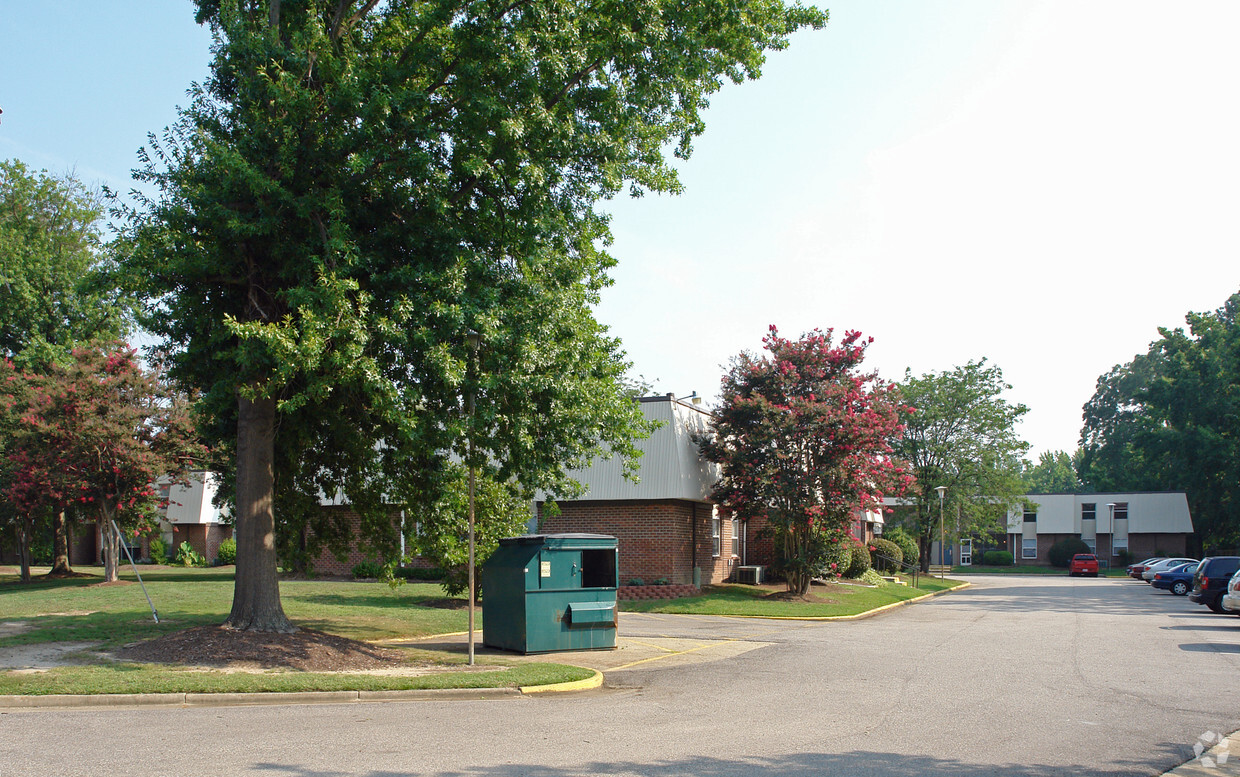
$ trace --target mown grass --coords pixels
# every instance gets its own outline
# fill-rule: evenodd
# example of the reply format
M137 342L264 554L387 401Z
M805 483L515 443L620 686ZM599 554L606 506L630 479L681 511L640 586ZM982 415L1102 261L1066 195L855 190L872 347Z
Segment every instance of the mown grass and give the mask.
M541 685L585 679L593 674L591 670L550 663L521 663L494 671L446 672L409 677L382 675L311 673L302 672L226 673L132 664L59 667L36 673L0 673L0 695L173 693L301 692L318 691L453 689L495 688Z
M795 601L766 598L773 592L768 588L739 584L712 585L700 596L668 600L640 601L623 601L620 606L623 611L681 614L730 615L765 617L835 617L855 615L883 606L963 585L963 581L920 576L918 588L890 584L873 588L838 584L812 587L810 592L814 597L829 598L833 602Z
M24 586L13 576L0 576L0 621L25 621L31 628L23 633L0 638L0 647L48 642L97 642L106 649L195 626L222 623L230 610L233 591L233 568L197 569L148 567L141 574L161 620L156 624L141 590L131 570L121 573L122 585L99 585L102 576L59 580L39 579ZM448 599L434 583L409 583L394 589L381 582L286 580L280 583L284 612L299 626L366 641L456 632L466 629L468 616L461 600ZM88 567L78 571L96 571Z

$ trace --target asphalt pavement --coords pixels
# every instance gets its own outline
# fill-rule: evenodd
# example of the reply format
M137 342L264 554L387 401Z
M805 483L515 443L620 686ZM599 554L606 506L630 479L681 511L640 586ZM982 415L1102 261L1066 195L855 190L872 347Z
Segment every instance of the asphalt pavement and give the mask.
M0 775L133 774L427 775L435 777L567 777L571 775L849 775L981 777L985 775L1156 775L1193 759L1195 744L1209 758L1207 735L1240 730L1240 618L1219 615L1133 580L974 576L970 589L864 620L826 623L624 613L621 638L647 647L611 652L603 688L582 693L469 700L207 708L6 711L0 714ZM1237 773L1215 759L1193 763L1197 775Z

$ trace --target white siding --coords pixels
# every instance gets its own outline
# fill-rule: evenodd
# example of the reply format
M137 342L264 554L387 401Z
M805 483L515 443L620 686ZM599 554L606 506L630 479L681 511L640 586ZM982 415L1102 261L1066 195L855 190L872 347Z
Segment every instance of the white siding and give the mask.
M675 499L707 501L711 489L718 478L718 467L702 460L692 434L707 430L710 415L690 404L669 400L641 401L640 406L646 418L663 424L647 439L639 442L637 447L644 453L639 460L638 484L624 478L622 463L618 457L594 460L588 468L567 472L573 479L585 486L586 492L578 499L589 500L632 500Z
M188 484L176 484L171 487L165 520L174 524L208 524L221 522L221 512L212 503L219 486L213 473L191 473Z
M1193 528L1185 494L1181 492L1150 492L1146 493L1047 494L1031 494L1026 497L1037 505L1037 533L1042 534L1080 534L1082 530L1081 521L1081 505L1093 502L1096 512L1096 530L1098 534L1113 534L1109 503L1128 503L1128 534L1155 533L1191 533ZM1022 518L1019 509L1009 513L1009 532L1020 533Z

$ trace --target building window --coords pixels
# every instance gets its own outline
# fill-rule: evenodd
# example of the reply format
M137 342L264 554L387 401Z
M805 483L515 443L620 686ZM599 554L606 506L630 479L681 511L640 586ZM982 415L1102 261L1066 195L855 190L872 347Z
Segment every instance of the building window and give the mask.
M721 555L721 518L716 514L712 519L713 556L717 558Z
M1037 512L1025 509L1023 513L1023 519L1025 523L1036 522L1037 518Z
M739 558L741 554L741 548L740 529L741 521L734 517L731 522L732 554L733 558Z
M1096 538L1082 538L1082 541L1088 546L1090 554L1096 554Z
M1114 519L1119 520L1121 519L1126 520L1128 519L1128 503L1123 502L1121 503L1115 503L1114 512Z
M1037 559L1037 538L1022 538L1022 559Z
M1113 551L1112 555L1117 556L1128 550L1128 538L1113 538Z
M1083 503L1081 506L1081 516L1082 520L1096 520L1096 503Z

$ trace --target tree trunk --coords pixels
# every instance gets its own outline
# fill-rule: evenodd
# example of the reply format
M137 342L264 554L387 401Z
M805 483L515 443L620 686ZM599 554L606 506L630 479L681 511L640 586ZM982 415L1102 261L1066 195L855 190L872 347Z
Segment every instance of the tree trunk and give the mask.
M53 566L47 576L56 577L72 576L73 572L70 566L69 557L69 541L66 514L64 508L57 508L54 512L52 521L53 529Z
M239 396L235 531L237 550L233 607L225 625L241 630L289 633L297 630L283 612L279 591L273 505L274 481L274 434L276 407L274 399L250 400Z
M931 542L924 534L918 538L920 554L919 564L922 574L928 573L929 567L931 561L930 557L931 553Z
M115 530L113 524L114 511L109 509L105 499L101 509L103 520L102 533L101 531L104 568L104 582L117 582L119 578L120 552L120 539Z
M33 537L33 519L27 515L20 520L18 531L19 553L21 573L21 582L26 583L31 583L32 550L31 545Z

